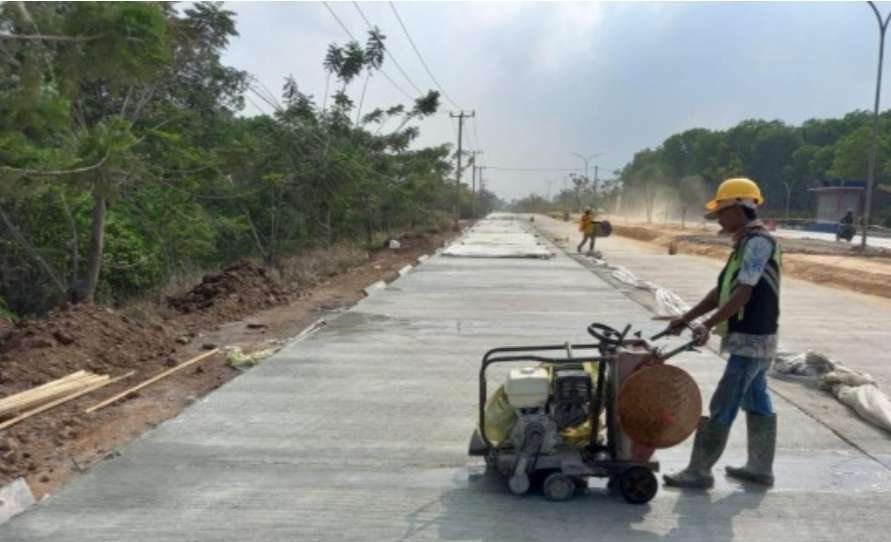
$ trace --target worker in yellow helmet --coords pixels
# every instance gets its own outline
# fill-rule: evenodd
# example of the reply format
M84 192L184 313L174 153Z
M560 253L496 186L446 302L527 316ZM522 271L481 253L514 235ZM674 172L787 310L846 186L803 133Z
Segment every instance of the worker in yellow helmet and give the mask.
M776 419L766 381L766 373L776 352L779 309L781 254L779 245L758 219L756 208L765 202L757 184L748 178L732 178L719 185L715 198L706 204L707 218L717 220L725 233L732 236L734 248L714 287L696 306L669 324L669 329L677 333L686 325L691 325L700 345L705 345L713 328L722 336L721 351L730 355L725 370L710 403L710 416L702 418L694 440L694 446L688 467L679 473L663 476L668 486L710 489L715 484L711 471L724 450L732 424L741 406L747 413L748 463L741 468L725 467L729 476L770 486L774 483L772 468L776 444ZM698 324L696 319L711 314Z

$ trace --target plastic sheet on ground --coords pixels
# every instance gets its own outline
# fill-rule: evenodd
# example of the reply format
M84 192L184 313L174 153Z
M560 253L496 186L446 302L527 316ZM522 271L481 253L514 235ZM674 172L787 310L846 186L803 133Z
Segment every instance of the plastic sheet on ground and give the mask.
M671 290L657 285L653 283L641 280L626 268L619 266L609 264L601 261L599 263L612 271L611 276L621 282L634 288L648 291L653 294L656 305L657 316L665 317L666 316L680 316L690 309L690 306Z
M841 402L854 410L862 419L891 433L891 401L885 393L879 389L875 381L870 375L854 370L819 353L808 352L806 353L778 353L772 368L773 373L785 377L814 382L822 389L828 391Z

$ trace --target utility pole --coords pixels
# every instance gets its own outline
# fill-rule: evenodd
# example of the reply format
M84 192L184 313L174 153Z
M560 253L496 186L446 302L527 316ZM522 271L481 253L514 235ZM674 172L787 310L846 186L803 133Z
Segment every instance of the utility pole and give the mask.
M472 154L471 161L473 166L472 175L472 217L477 219L477 208L476 185L476 172L478 167L476 164L476 158L478 154L483 154L483 151L479 150L475 150L470 152L471 156Z
M454 227L456 231L459 229L460 211L460 194L461 164L462 146L463 124L465 118L473 118L475 115L475 111L472 111L468 114L462 110L458 114L450 113L450 118L458 118L459 123L456 159L457 163L456 171L455 204L455 220Z
M476 166L476 168L479 172L479 189L474 195L473 206L474 218L477 218L478 206L479 200L479 196L484 189L483 172L486 168L486 166Z
M589 161L597 157L602 155L604 153L595 153L587 157L579 153L571 153L572 155L577 157L584 161L584 177L586 182L590 180L589 173ZM597 174L597 167L595 164L595 179ZM596 197L596 181L594 187L594 193Z

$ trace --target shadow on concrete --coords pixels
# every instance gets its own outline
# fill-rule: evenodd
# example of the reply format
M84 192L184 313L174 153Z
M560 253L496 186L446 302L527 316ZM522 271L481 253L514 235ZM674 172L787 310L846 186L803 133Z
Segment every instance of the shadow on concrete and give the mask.
M663 494L647 505L639 506L627 504L620 496L598 486L580 491L573 500L561 503L549 502L534 490L522 497L510 494L501 475L490 471L469 475L466 485L446 492L439 498L421 504L405 518L408 526L401 540L496 541L581 540L615 540L644 542L706 540L717 542L734 540L734 518L742 512L758 508L766 493L747 486L740 486L739 490L720 496L704 492L676 492L662 488L661 492L673 492L671 496Z

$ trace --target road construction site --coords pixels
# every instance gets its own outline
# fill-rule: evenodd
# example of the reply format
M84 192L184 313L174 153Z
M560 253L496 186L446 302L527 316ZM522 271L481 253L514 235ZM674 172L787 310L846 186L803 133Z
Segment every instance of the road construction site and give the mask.
M886 540L891 492L891 435L869 424L820 389L771 378L779 424L775 487L768 491L724 479L723 466L745 461L745 423L738 419L716 473L716 487L709 492L662 489L648 505L629 505L595 482L569 502L553 503L534 494L516 496L476 458L467 457L467 445L476 424L480 357L494 346L587 341L585 327L594 320L651 334L664 328L641 293L613 281L596 259L575 253L577 225L547 218L503 215L479 222L455 242L337 316L147 434L0 528L0 539L5 541L356 540L642 540ZM887 300L784 279L780 348L798 351L817 349L853 368L871 373L883 390L891 387L891 375L882 346L890 343L891 304ZM606 261L671 290L692 304L714 284L719 262L693 255L670 255L660 247L616 236L597 241ZM688 371L700 386L705 406L725 363L712 349L681 354L670 362ZM684 444L656 452L663 472L685 466L692 438Z

